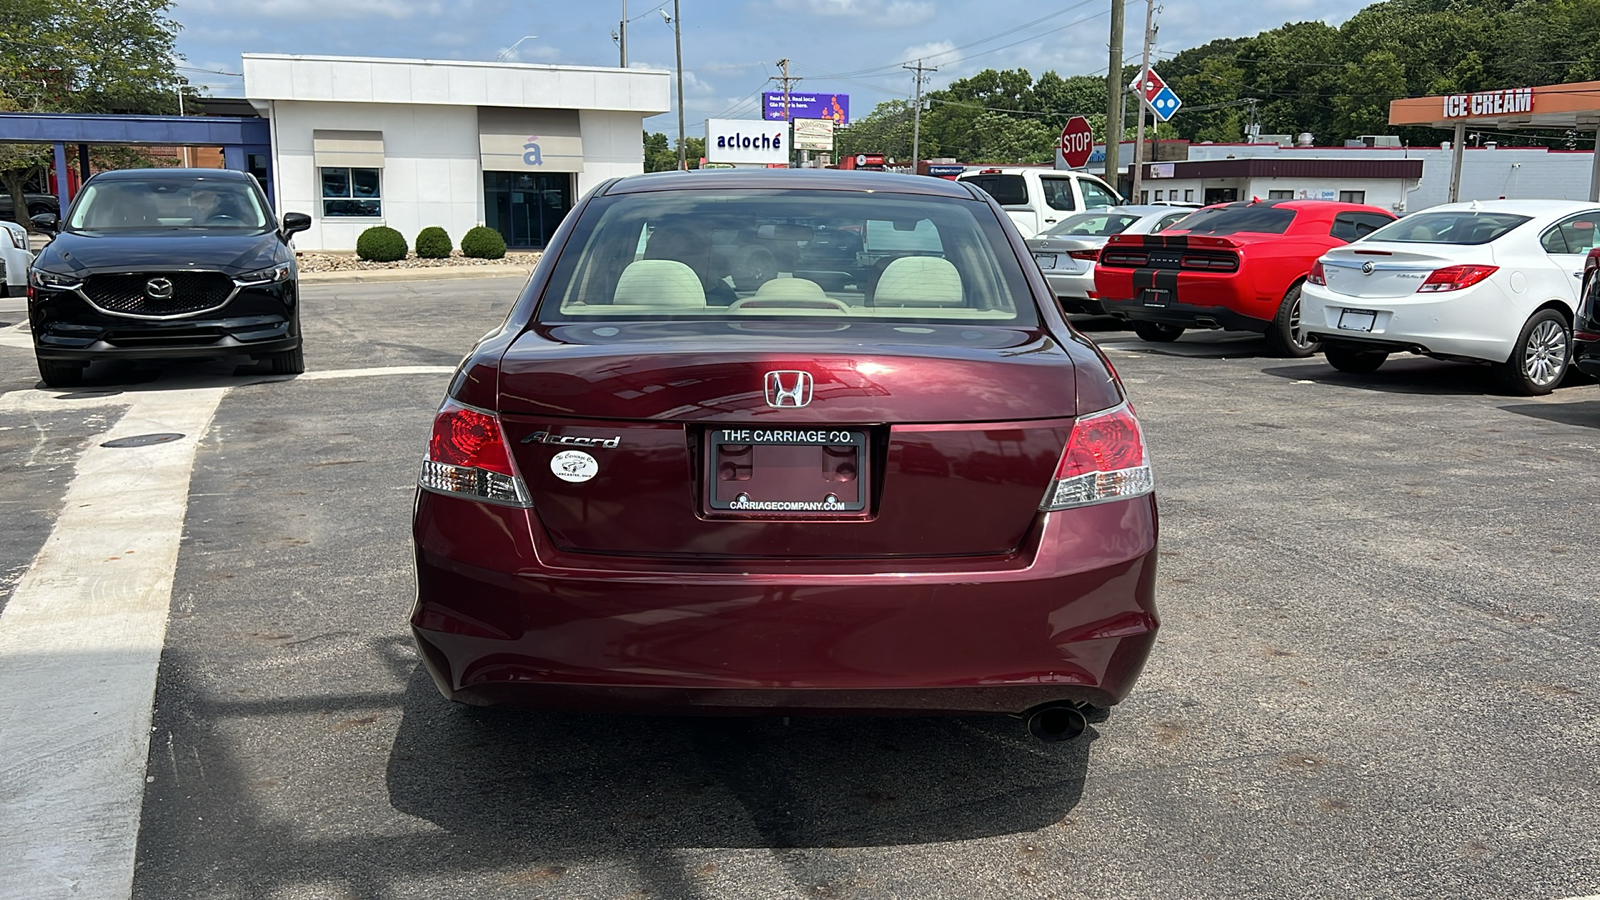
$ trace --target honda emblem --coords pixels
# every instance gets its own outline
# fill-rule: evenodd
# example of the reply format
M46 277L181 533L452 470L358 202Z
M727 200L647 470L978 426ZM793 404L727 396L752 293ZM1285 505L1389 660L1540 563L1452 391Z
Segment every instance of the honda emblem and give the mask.
M767 405L774 408L794 408L805 407L811 402L814 382L812 375L808 372L788 370L766 372L765 381L765 392Z

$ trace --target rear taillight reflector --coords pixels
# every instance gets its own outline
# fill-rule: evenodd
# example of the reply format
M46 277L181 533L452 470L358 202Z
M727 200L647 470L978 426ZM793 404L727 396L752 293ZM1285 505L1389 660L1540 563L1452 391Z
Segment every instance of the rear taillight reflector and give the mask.
M1497 271L1498 267L1479 265L1455 265L1434 270L1416 292L1444 292L1461 290L1479 283Z
M1080 418L1075 422L1057 470L1039 509L1048 512L1141 496L1152 492L1154 484L1147 451L1138 422L1128 404L1124 402L1117 407Z
M513 463L498 419L494 414L462 405L447 399L435 417L432 435L419 477L419 486L427 490L492 502L520 506L531 506L527 490Z
M1321 261L1317 259L1314 263L1307 277L1307 283L1314 285L1326 285L1326 275L1324 267Z

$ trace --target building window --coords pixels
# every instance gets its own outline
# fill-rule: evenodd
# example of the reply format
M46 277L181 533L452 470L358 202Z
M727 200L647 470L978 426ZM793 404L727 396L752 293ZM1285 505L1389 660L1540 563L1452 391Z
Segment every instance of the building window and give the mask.
M1141 190L1140 195L1140 204L1143 205L1150 203L1150 192L1147 190Z
M1194 189L1184 189L1184 202L1192 202L1194 198Z
M1287 200L1293 198L1293 192L1290 190L1271 190L1268 194L1268 200Z
M1155 191L1154 199L1157 201L1161 201L1163 198L1163 192L1164 191L1160 190Z
M381 216L380 168L321 167L321 176L323 212L324 217L364 217L375 218Z
M1363 204L1365 203L1365 191L1339 191L1339 198L1340 202Z

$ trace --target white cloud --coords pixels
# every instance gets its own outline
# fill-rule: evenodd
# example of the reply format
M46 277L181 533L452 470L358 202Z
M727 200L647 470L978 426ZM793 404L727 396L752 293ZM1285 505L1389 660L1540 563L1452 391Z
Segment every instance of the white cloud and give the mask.
M907 27L931 20L937 11L933 0L772 0L771 6L781 11L804 12L823 17L848 18L860 20L865 24L886 27Z
M438 0L338 0L331 2L324 0L257 0L249 6L249 16L254 17L288 19L368 18L409 19L416 16L439 16L446 10L447 4ZM182 10L198 10L232 16L238 16L240 4L230 0L182 0Z

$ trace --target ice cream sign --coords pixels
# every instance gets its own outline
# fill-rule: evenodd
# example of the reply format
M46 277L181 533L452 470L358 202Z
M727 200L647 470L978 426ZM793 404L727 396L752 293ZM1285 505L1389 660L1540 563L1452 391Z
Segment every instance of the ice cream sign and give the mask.
M1444 118L1482 117L1532 113L1534 99L1533 88L1511 89L1443 96Z

